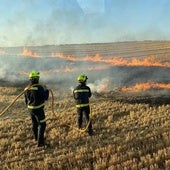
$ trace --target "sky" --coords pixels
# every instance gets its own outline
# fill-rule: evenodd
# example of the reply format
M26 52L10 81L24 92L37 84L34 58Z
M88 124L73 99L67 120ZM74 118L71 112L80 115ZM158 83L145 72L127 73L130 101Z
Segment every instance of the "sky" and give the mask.
M170 0L0 0L0 47L14 46L45 45L73 44L94 43L121 42L127 41L162 40L170 40Z

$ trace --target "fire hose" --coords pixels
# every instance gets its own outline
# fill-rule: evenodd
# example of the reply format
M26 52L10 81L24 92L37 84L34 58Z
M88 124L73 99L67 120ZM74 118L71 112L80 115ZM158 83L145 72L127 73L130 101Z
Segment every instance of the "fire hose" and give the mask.
M91 120L91 116L90 115L89 121L87 123L86 127L81 129L78 128L68 124L65 124L69 127L75 129L83 133L84 132L87 130L90 124ZM54 111L54 95L52 90L50 88L49 92L50 91L52 99L51 102L52 109L52 113L56 116L55 112ZM91 110L90 108L90 112L91 114Z
M0 117L11 107L12 107L17 100L27 91L32 87L35 85L33 85L29 87L22 91L9 105L0 112ZM64 124L67 126L73 129L76 129L78 131L83 133L83 132L87 131L88 128L90 124L91 120L91 115L89 119L89 120L86 125L85 128L80 129L71 125L67 124ZM51 96L52 100L51 101L51 105L52 113L57 117L55 112L54 109L54 97L53 90L49 89ZM90 108L90 112L91 114L91 110Z

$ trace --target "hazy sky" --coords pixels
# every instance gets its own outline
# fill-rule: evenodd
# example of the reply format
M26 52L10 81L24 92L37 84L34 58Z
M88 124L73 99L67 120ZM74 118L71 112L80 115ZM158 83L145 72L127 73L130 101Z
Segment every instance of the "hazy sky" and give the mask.
M157 40L170 40L170 0L0 0L0 46L38 45L68 44L72 43L76 44L83 43L93 43L126 41Z

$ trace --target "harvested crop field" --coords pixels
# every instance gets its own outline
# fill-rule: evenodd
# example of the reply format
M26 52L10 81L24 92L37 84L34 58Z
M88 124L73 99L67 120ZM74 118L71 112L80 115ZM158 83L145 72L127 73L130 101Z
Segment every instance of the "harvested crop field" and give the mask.
M20 76L21 82L14 76L7 80L5 76L1 76L0 96L0 109L1 113L0 118L0 148L1 156L0 169L6 170L9 169L19 169L26 170L35 169L40 170L53 169L66 170L64 169L109 170L138 170L142 169L159 170L166 170L170 169L170 99L169 78L170 42L130 42L128 43L111 43L101 44L81 45L49 46L48 49L37 47L28 47L30 51L36 52L39 54L61 53L60 58L63 57L62 63L64 66L68 64L69 68L79 68L78 63L85 62L81 60L75 61L73 57L81 57L88 55L93 55L92 59L98 60L96 62L88 60L87 64L97 68L97 66L108 66L108 61L104 61L105 58L110 59L117 55L132 62L131 58L136 57L143 64L136 66L131 66L124 62L124 65L109 65L109 68L103 69L88 70L89 79L88 83L92 89L93 95L90 100L91 112L91 118L95 135L90 136L86 133L82 133L77 130L77 117L75 105L71 91L75 83L78 70L73 70L70 72L62 72L61 68L39 66L45 75L51 72L54 80L54 74L57 81L51 81L49 77L43 80L53 92L54 96L53 105L52 104L52 95L46 103L45 112L46 112L47 126L45 135L47 143L51 144L47 149L38 148L33 138L31 128L31 121L25 105L23 95L15 100L18 95L22 93L27 83L27 72L31 67L25 67L17 68L17 72L12 73ZM17 63L19 60L17 54L21 54L22 48L18 49L10 48L4 48L0 50L6 52L6 56L9 60L11 53L17 55ZM154 60L146 60L157 65L143 65L144 57L154 55ZM35 59L28 56L28 62L26 57L20 56L22 62L26 62L29 65L34 59L36 64L40 58ZM3 110L9 106L14 101L13 105L2 114ZM74 80L64 79L72 75ZM100 54L100 57L93 58L96 53ZM59 74L62 74L62 79L58 80ZM0 56L4 61L5 55ZM71 58L68 62L68 54ZM96 82L95 79L103 81ZM45 62L49 62L50 58ZM57 72L59 68L61 72ZM122 75L123 79L119 79ZM2 73L6 74L7 71ZM52 110L53 106L54 112Z

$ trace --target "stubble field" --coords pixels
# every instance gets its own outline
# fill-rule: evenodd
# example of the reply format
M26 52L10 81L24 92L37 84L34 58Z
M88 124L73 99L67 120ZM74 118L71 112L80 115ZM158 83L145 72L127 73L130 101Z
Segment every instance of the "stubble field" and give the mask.
M147 96L140 92L132 93L116 91L108 92L94 92L90 100L91 114L91 119L94 131L94 135L89 137L87 133L82 133L77 130L77 117L75 105L70 89L63 92L61 89L56 89L51 86L54 96L53 105L52 104L52 95L46 103L45 110L47 122L47 126L45 135L47 143L51 145L45 149L37 147L32 135L31 128L31 121L24 102L24 98L22 95L0 118L0 169L5 170L9 169L22 170L45 170L50 169L62 170L69 169L80 170L84 169L89 170L138 170L142 169L147 170L170 170L170 107L169 98L164 99L158 95L155 99L153 96ZM0 88L0 109L1 113L23 90L25 86L6 86L3 84ZM149 51L154 51L161 55L159 61L163 55L160 49L164 49L161 44ZM166 57L163 59L169 62L169 53L166 53ZM139 50L138 52L146 54L145 50ZM169 95L168 89L165 94ZM52 105L55 112L52 112ZM130 55L130 52L126 54Z

